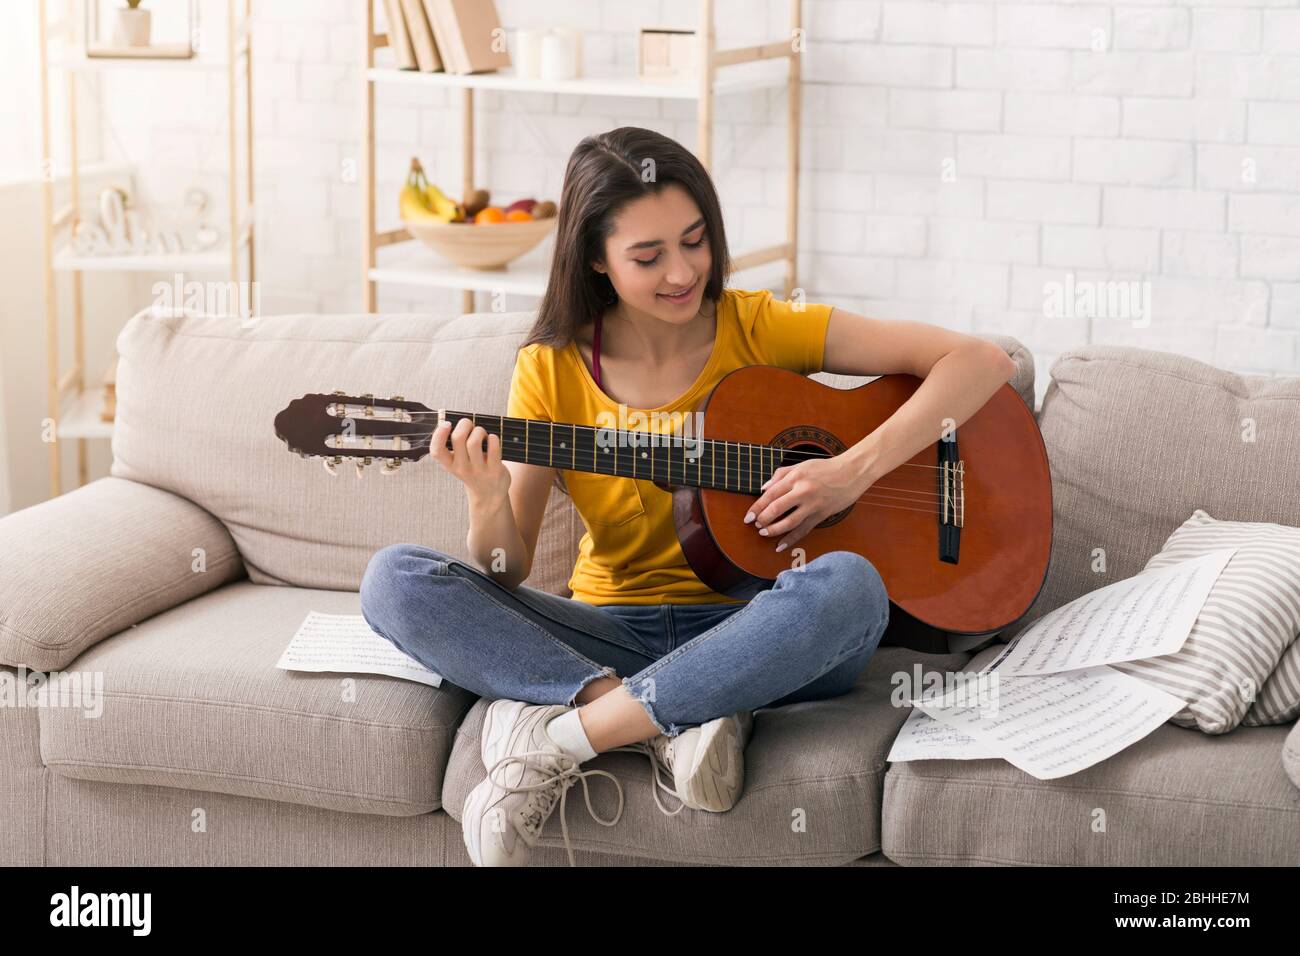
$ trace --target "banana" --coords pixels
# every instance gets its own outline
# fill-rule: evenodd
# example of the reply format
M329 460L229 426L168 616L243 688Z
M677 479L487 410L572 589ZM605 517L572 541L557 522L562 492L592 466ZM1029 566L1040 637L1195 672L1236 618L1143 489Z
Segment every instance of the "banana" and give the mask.
M402 220L422 222L439 221L448 221L430 205L425 189L427 182L422 168L417 159L413 157L407 180L401 190L399 198L399 212Z
M427 206L424 193L417 187L408 184L403 186L399 201L399 210L401 218L405 221L442 221L440 217Z
M462 221L465 217L464 207L444 194L435 184L427 183L425 187L425 193L429 205L438 216L445 222Z

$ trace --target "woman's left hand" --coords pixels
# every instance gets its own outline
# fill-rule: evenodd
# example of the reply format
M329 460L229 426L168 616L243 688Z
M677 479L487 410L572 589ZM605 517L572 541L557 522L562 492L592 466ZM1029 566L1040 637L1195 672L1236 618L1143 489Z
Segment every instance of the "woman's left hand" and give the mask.
M843 454L826 458L814 458L776 469L772 476L763 486L764 492L750 507L747 516L752 515L755 526L770 539L781 538L775 550L782 551L800 540L822 520L846 508L858 500L871 484L860 466Z

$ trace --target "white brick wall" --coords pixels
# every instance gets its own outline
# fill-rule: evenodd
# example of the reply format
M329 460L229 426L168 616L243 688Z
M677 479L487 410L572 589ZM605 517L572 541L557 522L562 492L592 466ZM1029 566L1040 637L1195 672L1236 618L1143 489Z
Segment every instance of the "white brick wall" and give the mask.
M1042 394L1051 362L1062 350L1088 342L1113 342L1176 351L1243 372L1300 373L1300 0L1177 0L1103 3L1018 0L949 3L926 0L804 0L809 44L804 61L800 281L811 298L874 314L1017 335L1036 353ZM354 310L359 304L359 191L345 174L357 157L359 124L359 0L259 0L255 41L260 271L265 309ZM693 104L493 94L480 96L478 179L505 195L558 196L564 161L581 135L619 125L643 124L695 145ZM778 91L736 96L718 104L714 162L734 250L778 239L783 221L785 93ZM460 180L455 102L419 89L380 87L378 208L382 227L394 224L396 190L411 154L419 154L435 181L455 186ZM567 23L588 31L584 57L593 69L633 69L635 30L640 25L695 23L694 0L496 1L506 26ZM158 199L224 171L219 81L211 116L172 107L146 127L148 147L168 160L151 184ZM1056 318L1043 315L1044 291L1069 273L1076 282L1126 280L1150 282L1152 312L1147 325L1107 316ZM785 25L785 0L727 0L718 4L719 41L732 46L780 36ZM380 288L380 308L457 309L460 294ZM775 269L738 275L734 284L751 288L779 280ZM122 127L138 128L130 106L115 107ZM209 23L221 23L221 5L204 0ZM149 106L173 99L160 89Z

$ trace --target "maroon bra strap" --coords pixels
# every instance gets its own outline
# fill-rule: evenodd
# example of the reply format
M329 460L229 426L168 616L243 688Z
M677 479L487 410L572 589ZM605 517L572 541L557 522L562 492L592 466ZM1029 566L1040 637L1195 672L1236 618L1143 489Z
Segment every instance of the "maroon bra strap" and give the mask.
M595 321L593 340L593 367L594 379L597 386L603 388L601 384L600 361L600 343L602 316L598 314Z

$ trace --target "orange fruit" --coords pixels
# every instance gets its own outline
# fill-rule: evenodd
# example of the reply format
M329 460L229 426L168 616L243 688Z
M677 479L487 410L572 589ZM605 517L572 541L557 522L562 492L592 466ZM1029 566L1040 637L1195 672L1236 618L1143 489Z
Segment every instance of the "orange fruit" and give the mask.
M499 207L489 206L478 212L474 218L476 224L492 224L506 221L506 217L504 211Z
M534 219L528 212L520 209L510 211L506 215L506 221L515 222L522 222L531 221Z

